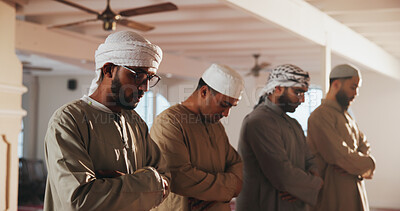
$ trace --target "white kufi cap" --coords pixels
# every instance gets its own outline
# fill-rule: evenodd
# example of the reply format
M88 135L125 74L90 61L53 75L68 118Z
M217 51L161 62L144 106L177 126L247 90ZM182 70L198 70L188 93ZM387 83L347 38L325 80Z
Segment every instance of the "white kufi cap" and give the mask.
M234 70L229 67L224 65L213 64L203 73L202 78L205 83L213 89L222 94L236 99L240 99L244 88L244 81L240 74L239 74Z

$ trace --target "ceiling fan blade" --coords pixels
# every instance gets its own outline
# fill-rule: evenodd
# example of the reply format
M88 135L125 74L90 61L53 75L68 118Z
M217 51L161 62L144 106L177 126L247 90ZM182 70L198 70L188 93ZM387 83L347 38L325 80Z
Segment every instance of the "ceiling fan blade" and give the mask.
M67 0L55 0L55 1L66 4L67 5L71 6L76 8L87 12L90 13L98 15L100 15L99 12L96 11L91 9L77 4L69 1Z
M271 64L267 62L263 62L259 65L261 69L265 68L271 65Z
M117 23L130 28L142 31L149 31L155 28L152 26L140 23L126 19L120 19Z
M89 19L87 20L86 20L74 22L69 23L65 24L53 25L47 27L49 28L59 28L66 27L70 26L77 25L89 22L96 21L99 19Z
M24 66L23 69L25 71L52 71L52 68L41 67L29 66Z
M130 9L121 11L119 14L120 15L126 17L134 16L160 12L171 11L176 10L178 9L176 5L172 3L168 2L170 3L163 3L149 6L138 8Z

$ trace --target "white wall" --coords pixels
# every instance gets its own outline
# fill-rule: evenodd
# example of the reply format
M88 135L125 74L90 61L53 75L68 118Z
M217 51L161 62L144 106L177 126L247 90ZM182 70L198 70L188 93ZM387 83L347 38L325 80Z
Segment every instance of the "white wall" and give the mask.
M38 77L33 75L23 74L23 83L25 87L29 90L22 96L22 108L27 111L27 115L23 117L23 122L24 126L23 131L23 157L27 158L32 159L36 158L36 154L37 152L36 148L37 144L37 114L37 110L38 106L37 106L38 82Z
M371 145L372 153L376 160L376 169L374 179L366 181L368 197L370 202L371 207L396 208L400 208L400 184L399 180L400 170L400 154L398 150L400 147L400 139L399 134L400 126L399 122L400 118L400 81L372 72L363 72L363 80L359 95L352 106L352 110L360 128L366 135Z
M37 144L36 148L37 152L37 158L44 160L44 139L47 128L48 122L54 111L66 103L76 99L80 98L87 93L90 83L94 76L77 76L71 75L69 76L39 76L38 101L38 119L37 123L38 127L37 138ZM77 79L77 87L75 91L68 90L67 85L67 81L70 79Z

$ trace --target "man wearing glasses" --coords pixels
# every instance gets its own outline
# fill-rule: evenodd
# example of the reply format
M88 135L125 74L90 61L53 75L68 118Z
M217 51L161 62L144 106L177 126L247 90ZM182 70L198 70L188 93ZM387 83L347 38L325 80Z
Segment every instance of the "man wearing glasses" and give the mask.
M244 87L244 82L240 75L227 66L212 64L204 73L199 81L197 88L188 99L167 109L158 116L153 124L151 131L151 136L159 145L167 161L171 174L171 195L156 209L164 211L193 211L197 210L220 211L231 211L229 201L240 193L242 182L242 162L239 155L230 144L220 119L228 116L232 107L237 105Z
M96 76L90 88L89 95L65 105L58 109L51 118L45 139L45 152L48 176L45 199L44 210L148 210L160 204L166 197L169 191L169 173L166 173L166 163L161 154L160 150L150 137L145 123L134 110L144 93L157 84L160 79L156 74L157 69L162 57L161 49L136 33L125 31L121 31L108 36L104 43L97 48L95 57L96 67Z
M315 205L318 193L322 185L322 180L317 173L317 168L313 161L313 157L308 149L303 131L299 123L294 119L288 116L285 112L293 112L304 100L304 94L308 89L310 77L308 73L296 66L288 64L277 66L270 74L267 83L263 90L258 104L251 113L246 116L243 122L239 142L238 150L244 162L243 189L237 200L237 211L262 211L266 210L277 211L307 211L307 204Z

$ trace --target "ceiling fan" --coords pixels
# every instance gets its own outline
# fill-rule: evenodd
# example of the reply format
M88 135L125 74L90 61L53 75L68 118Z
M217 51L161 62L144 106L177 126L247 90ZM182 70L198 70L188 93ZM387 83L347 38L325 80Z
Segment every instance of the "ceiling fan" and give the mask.
M140 23L130 20L121 17L129 17L153 13L169 11L177 10L178 9L176 5L171 2L152 5L138 8L134 8L121 11L118 13L113 12L110 7L110 0L107 0L107 5L105 10L101 14L97 11L91 9L67 0L53 0L70 6L71 6L89 13L97 15L97 18L91 19L75 22L64 24L49 26L49 28L58 28L76 25L99 20L103 21L103 29L107 31L114 30L116 29L116 23L134 29L142 31L149 31L155 28L152 26Z
M267 69L265 69L271 65L271 64L266 62L262 62L260 65L258 62L258 60L260 56L260 54L253 54L253 56L255 60L255 65L251 68L249 73L245 74L248 75L252 75L256 77L258 77L261 70L262 71L267 71Z

